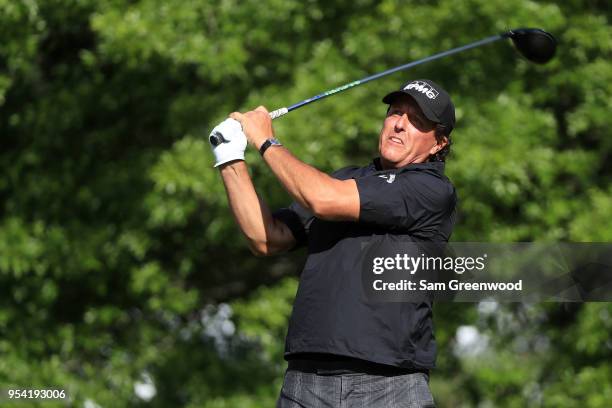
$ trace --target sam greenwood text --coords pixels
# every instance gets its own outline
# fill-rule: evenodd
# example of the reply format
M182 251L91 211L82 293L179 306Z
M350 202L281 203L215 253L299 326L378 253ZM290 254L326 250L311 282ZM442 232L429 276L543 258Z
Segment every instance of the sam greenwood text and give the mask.
M430 282L423 279L416 282L403 279L397 282L385 282L381 280L375 280L373 283L374 290L381 291L415 291L419 290L426 291L443 291L447 290L458 291L522 291L522 279L515 282L461 282L458 280L451 280L447 282Z

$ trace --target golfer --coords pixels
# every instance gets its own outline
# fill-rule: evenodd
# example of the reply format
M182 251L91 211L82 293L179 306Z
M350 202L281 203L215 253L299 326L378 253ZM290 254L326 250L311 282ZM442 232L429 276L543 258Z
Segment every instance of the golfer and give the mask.
M455 124L454 107L447 92L431 80L413 80L385 96L382 101L389 105L378 139L378 157L366 166L345 168L328 175L299 160L276 139L268 111L263 107L244 113L235 112L213 130L224 142L212 147L235 219L256 256L269 256L306 245L308 255L300 280L286 338L285 355L288 365L277 407L432 407L434 403L429 387L429 370L434 367L436 348L432 324L432 302L369 302L362 297L360 256L363 243L398 239L432 242L447 242L451 234L455 217L456 195L454 187L444 175L444 160L450 148L450 134ZM271 170L295 201L289 207L272 212L256 193L243 157L247 142L258 149Z

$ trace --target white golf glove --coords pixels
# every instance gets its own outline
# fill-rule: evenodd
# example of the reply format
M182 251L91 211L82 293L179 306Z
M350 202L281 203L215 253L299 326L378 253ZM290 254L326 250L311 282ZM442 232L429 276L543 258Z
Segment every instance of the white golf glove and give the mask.
M235 160L244 160L244 154L247 144L247 140L240 123L232 118L228 118L216 126L211 132L209 139L210 144L216 161L214 167L217 167L225 163Z

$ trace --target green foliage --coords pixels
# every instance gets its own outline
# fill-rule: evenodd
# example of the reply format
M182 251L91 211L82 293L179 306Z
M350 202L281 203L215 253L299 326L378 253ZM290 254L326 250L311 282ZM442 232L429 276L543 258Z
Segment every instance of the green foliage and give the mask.
M304 252L273 259L254 259L247 250L227 208L224 190L203 136L230 112L263 104L272 110L364 76L515 27L536 26L554 33L559 41L558 57L543 67L523 61L508 44L495 43L387 77L301 109L275 122L276 134L299 158L328 172L348 164L363 164L376 154L377 136L385 109L379 98L409 78L429 77L444 85L456 101L458 122L446 171L460 192L460 219L452 239L459 241L610 241L612 237L611 165L612 39L607 3L577 0L567 2L479 0L429 2L388 0L288 1L34 0L22 1L0 0L0 281L0 387L66 388L76 407L92 401L101 406L158 406L255 407L273 405L282 380L284 336ZM435 314L440 356L431 384L439 406L608 406L612 396L610 304L502 305L488 314L473 305L437 305ZM274 209L290 200L255 152L246 155L259 192ZM456 330L463 325L472 325L490 340L483 355L468 356L455 352ZM158 394L148 403L135 395L134 384L152 379Z

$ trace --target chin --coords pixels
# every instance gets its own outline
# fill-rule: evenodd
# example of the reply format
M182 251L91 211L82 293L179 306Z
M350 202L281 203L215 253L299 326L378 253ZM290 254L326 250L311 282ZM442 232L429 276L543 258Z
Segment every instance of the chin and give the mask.
M401 162L401 161L405 159L406 158L396 152L391 151L391 152L385 149L383 149L380 153L380 155L381 159L390 164L394 165Z

